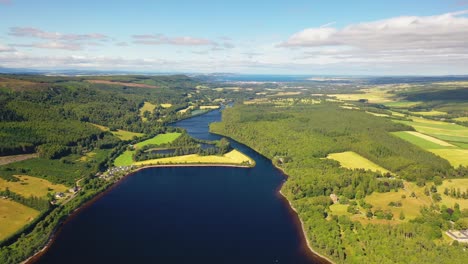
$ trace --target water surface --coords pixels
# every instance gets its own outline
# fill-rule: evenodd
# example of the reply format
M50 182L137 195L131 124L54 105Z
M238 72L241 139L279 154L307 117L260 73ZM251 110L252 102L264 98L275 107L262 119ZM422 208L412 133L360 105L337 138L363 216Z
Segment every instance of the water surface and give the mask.
M231 141L232 145L256 160L256 168L192 167L162 168L145 169L126 178L95 202L81 210L64 225L50 249L39 259L39 263L215 263L316 263L320 258L314 258L305 248L301 230L297 223L297 219L283 199L279 197L277 191L284 179L280 172L272 166L271 162L246 146ZM205 140L213 140L221 138L208 132L208 124L220 120L220 111L213 111L204 115L181 121L173 125L186 128L193 137Z

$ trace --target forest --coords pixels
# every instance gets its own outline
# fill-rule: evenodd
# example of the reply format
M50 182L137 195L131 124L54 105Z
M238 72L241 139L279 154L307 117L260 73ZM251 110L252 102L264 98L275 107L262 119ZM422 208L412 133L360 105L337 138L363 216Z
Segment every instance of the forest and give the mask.
M390 132L413 130L412 128L386 119L370 115L363 111L342 109L335 103L325 103L313 105L296 103L295 105L280 107L270 104L237 105L223 112L222 122L210 125L210 131L229 137L249 146L269 158L289 176L281 191L297 210L304 224L307 236L314 249L330 257L338 263L432 263L435 258L444 263L462 263L468 256L461 246L442 244L434 241L442 237L441 230L449 227L449 222L442 217L440 208L424 208L418 218L397 225L365 224L352 220L346 215L330 216L330 194L336 195L345 203L351 203L347 210L353 211L355 204L367 209L367 218L372 219L391 219L398 216L368 206L363 198L375 192L393 192L403 187L401 179L417 182L422 185L436 178L467 177L464 168L454 169L446 160L393 136ZM340 167L338 162L326 158L329 153L353 151L398 175L400 178L360 169L351 170Z

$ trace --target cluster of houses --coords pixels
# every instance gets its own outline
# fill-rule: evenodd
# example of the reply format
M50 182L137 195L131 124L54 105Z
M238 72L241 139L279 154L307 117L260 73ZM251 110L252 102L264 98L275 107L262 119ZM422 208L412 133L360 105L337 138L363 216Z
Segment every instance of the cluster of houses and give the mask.
M119 166L110 168L105 172L101 174L100 174L95 175L102 179L110 179L115 177L116 176L122 176L134 169L136 167L133 165L129 166Z

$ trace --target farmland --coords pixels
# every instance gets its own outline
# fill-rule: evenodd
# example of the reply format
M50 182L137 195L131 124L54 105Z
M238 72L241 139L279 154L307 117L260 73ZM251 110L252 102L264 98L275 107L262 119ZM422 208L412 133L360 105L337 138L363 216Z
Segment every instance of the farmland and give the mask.
M1 178L0 179L0 190L4 190L7 188L12 191L25 197L35 196L40 197L45 197L49 193L63 192L67 191L67 187L61 184L54 184L44 179L23 175L14 175L20 181L7 181Z
M393 133L397 136L446 159L455 167L461 165L468 166L468 151L465 144L468 143L468 128L460 125L445 122L437 121L416 117L411 117L412 121L407 121L395 120L395 122L400 122L415 128L417 132L399 132Z
M221 156L214 155L206 156L202 156L195 154L163 158L143 161L133 163L136 165L145 165L168 164L223 164L246 165L251 165L254 163L253 160L244 154L237 150L233 150Z
M169 143L173 141L181 135L181 133L168 133L164 134L160 134L152 138L138 143L134 145L134 148L137 149L147 145L157 145L165 143ZM114 165L117 166L127 166L132 164L133 162L133 155L135 152L135 150L127 150L114 160Z
M342 167L350 169L364 169L373 171L378 172L385 173L389 172L389 171L382 167L367 159L352 151L348 151L346 152L329 154L326 158L331 159L338 161Z
M101 125L95 124L91 124L94 126L98 128L102 131L109 131L120 139L123 140L131 140L135 138L133 137L141 137L145 134L141 133L131 132L129 131L118 129L115 131L110 131L110 129L108 127Z
M1 198L0 199L0 241L8 237L24 226L30 222L39 215L39 211L33 209L16 202Z

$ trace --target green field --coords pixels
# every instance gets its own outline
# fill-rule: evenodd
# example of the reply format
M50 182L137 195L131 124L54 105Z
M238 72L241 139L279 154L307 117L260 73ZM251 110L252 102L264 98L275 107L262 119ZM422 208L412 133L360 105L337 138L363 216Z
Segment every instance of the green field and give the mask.
M352 151L348 151L346 152L329 154L326 158L335 160L339 162L341 166L350 169L364 169L374 171L380 171L381 173L385 173L389 172L389 171L367 159Z
M393 108L404 108L402 109L413 107L421 103L422 102L404 101L398 101L396 102L392 102L384 103L385 106Z
M7 174L10 175L24 174L45 179L53 183L59 183L68 186L73 186L77 180L94 172L96 172L94 166L103 161L108 157L109 150L97 150L93 156L86 156L85 161L82 155L73 154L60 159L53 159L35 158L9 164L8 165L0 166L0 169L9 168L11 170L6 171L1 169L0 171L0 176Z
M445 115L448 113L439 111L431 110L433 111L429 111L413 112L409 112L413 115L430 116L440 116Z
M44 179L40 179L40 178L22 175L14 176L20 180L15 182L11 181L10 182L0 178L0 190L4 190L7 188L12 191L25 197L35 196L38 197L46 197L47 193L66 192L68 188L64 185L60 184L54 184Z
M441 203L446 205L448 207L453 207L455 203L459 204L461 210L466 209L468 209L468 199L459 199L448 196L444 194L445 187L449 189L453 188L457 189L458 187L462 193L468 190L468 179L450 179L448 180L444 180L442 185L437 187L438 191L441 195L442 199Z
M397 132L393 134L441 157L449 161L453 167L457 167L460 165L468 166L468 152L467 148L468 138L468 128L460 125L440 121L436 121L417 117L411 117L413 121L408 121L394 120L394 121L406 124L412 126L426 138L420 137L410 134L415 132Z
M136 165L145 165L168 164L195 164L199 163L206 164L239 164L237 165L246 164L254 164L253 160L241 152L235 149L221 156L214 155L206 156L202 156L195 154L179 156L164 158L142 161L133 163Z
M148 112L152 113L156 107L157 106L149 102L144 102L144 104L139 110L140 117L141 117L143 121L147 121L147 118L144 117L144 112L148 111Z
M416 134L410 133L413 131L401 131L391 133L397 136L422 148L427 150L432 149L441 149L449 147L447 146L443 146L427 139L414 135Z
M468 117L457 117L459 118L455 118L452 120L463 122L468 122Z
M39 215L39 211L25 206L19 203L12 201L6 199L0 198L0 241L8 237L16 232L21 228L30 222L34 219Z
M124 140L131 140L135 137L141 137L145 135L142 133L132 132L124 130L119 129L116 131L110 131L110 129L108 127L96 124L94 124L90 123L94 126L99 128L100 130L105 131L109 131L114 135L118 137L119 139Z
M138 143L133 147L138 148L140 148L147 145L157 145L171 142L178 138L181 134L182 133L167 133L165 134L160 134L150 139ZM114 165L117 166L128 166L132 164L133 162L133 154L136 152L133 150L127 150L114 160Z

